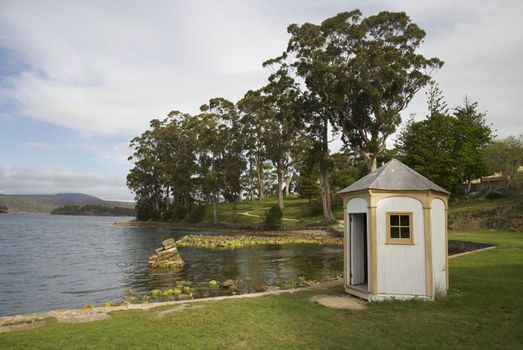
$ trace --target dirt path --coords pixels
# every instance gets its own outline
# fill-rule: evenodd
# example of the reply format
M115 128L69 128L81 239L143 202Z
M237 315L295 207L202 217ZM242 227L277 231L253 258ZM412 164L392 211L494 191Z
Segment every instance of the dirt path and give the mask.
M255 210L251 211L249 211L237 213L240 215L242 215L252 217L261 217L260 215L252 214L253 211L257 211ZM258 209L256 210L263 210L268 209L270 208L260 208Z
M342 294L340 295L316 295L308 299L313 302L319 303L319 304L329 308L339 309L356 310L364 310L368 302L364 301L361 299L351 296L347 294Z
M248 211L239 213L237 214L251 217L261 217L261 215L252 214L252 212L257 211L255 210L251 210L253 211ZM299 219L283 218L282 219L282 220L289 221L296 221L294 222L300 221ZM260 208L256 210L264 210L269 209L271 208Z

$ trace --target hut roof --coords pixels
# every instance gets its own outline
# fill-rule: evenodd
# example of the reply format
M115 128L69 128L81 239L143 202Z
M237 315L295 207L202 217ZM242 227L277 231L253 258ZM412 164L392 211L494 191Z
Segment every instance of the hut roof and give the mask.
M402 163L398 159L393 159L388 162L373 172L360 179L351 185L338 192L340 194L369 189L400 191L398 190L416 191L431 190L447 194L449 194L449 192L426 178Z

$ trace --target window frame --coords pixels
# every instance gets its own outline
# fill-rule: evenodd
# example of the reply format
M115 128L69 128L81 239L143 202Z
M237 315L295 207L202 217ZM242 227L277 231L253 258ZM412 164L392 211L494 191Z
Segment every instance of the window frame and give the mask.
M412 245L414 245L414 241L413 239L414 233L413 216L413 212L398 212L392 211L390 212L386 212L386 244ZM391 235L391 216L395 216L398 215L409 216L409 231L410 233L409 238L392 238ZM406 226L401 226L401 218L399 218L398 225L393 225L392 227L398 227L400 232L401 237L401 228Z

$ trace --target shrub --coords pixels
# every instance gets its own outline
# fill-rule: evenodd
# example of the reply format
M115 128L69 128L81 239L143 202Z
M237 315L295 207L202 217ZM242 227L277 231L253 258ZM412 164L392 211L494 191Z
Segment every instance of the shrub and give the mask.
M160 219L161 215L159 211L152 208L144 203L137 203L136 208L136 213L137 219L143 221L152 220L156 220Z
M188 211L187 208L186 208L182 206L178 206L180 207L176 207L173 209L171 218L175 221L180 221L184 219L187 215Z
M323 206L322 201L320 197L317 197L309 202L307 208L307 214L311 216L314 216L323 214Z
M170 220L172 216L172 211L170 210L166 210L162 212L162 221L170 221Z
M192 208L189 212L187 217L187 221L191 223L198 223L202 221L205 215L205 207L203 206L197 206Z
M343 199L341 195L337 193L333 193L331 197L331 208L334 209L338 209L343 207Z
M267 226L272 227L276 227L281 225L283 214L281 209L277 206L272 206L268 211L266 214L264 221L264 225Z
M507 196L503 193L498 191L492 191L488 193L487 193L485 197L485 198L489 200L503 198Z

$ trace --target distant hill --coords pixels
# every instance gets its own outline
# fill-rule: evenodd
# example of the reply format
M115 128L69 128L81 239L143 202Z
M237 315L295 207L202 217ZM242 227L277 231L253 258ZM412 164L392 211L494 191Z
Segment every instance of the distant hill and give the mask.
M131 202L106 201L90 195L79 193L61 193L57 194L37 194L15 195L8 195L0 194L0 206L5 206L9 209L9 213L18 212L47 213L51 213L54 209L70 205L96 205L108 207L114 207L130 209L134 209L135 203Z
M81 193L59 193L57 194L40 194L18 195L9 195L7 196L26 197L55 201L68 202L104 202L103 200L94 196L89 195Z
M51 215L74 215L97 216L135 216L135 210L130 208L115 207L111 207L102 205L95 205L89 204L81 206L77 205L69 205L62 207L57 208L52 210Z

